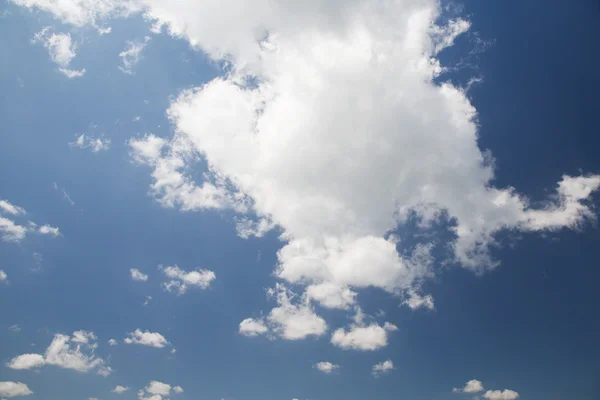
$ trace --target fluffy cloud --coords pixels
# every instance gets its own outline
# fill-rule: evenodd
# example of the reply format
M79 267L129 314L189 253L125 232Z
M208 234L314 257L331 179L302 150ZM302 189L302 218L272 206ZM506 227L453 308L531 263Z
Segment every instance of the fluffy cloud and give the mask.
M111 368L105 364L104 360L96 356L94 352L97 347L96 337L93 333L84 331L75 331L72 337L61 334L56 334L53 340L47 349L44 355L38 354L26 354L20 355L14 358L7 363L8 367L14 369L31 369L47 365L54 365L62 368L75 370L81 372L88 372L94 370L100 375L106 376L111 373Z
M175 291L179 294L184 294L190 286L195 286L204 289L208 288L213 280L216 278L214 272L207 270L199 270L187 272L176 266L169 266L161 268L163 272L170 280L164 283L163 286L169 292Z
M4 270L0 270L0 282L2 282L3 283L8 281L8 277L5 271Z
M326 374L330 374L334 372L340 368L340 366L332 363L330 362L318 362L315 366L318 370Z
M239 333L245 336L255 336L264 334L268 332L268 328L264 322L260 320L256 320L251 318L247 318L242 321L239 325Z
M497 390L491 391L493 390L489 390L482 396L485 398L489 400L514 400L518 398L519 398L519 394L517 392L510 390L506 389L507 390Z
M338 309L347 309L355 303L356 293L351 290L347 287L340 286L329 282L323 282L318 284L314 284L307 287L306 292L307 297L318 302L324 307Z
M306 338L312 336L317 337L321 336L327 331L328 327L324 319L316 314L310 306L309 300L305 295L297 299L297 295L280 284L278 284L273 288L268 290L268 295L276 299L278 306L272 309L266 318L255 319L249 318L244 320L240 325L240 333L249 336L255 336L269 332L281 338L289 340L297 340Z
M41 234L53 236L55 237L60 236L60 233L59 228L50 226L51 225L43 225L38 228L38 232Z
M32 42L37 43L41 42L48 51L51 59L55 63L59 66L59 71L69 78L82 77L85 73L85 69L77 70L68 69L68 67L72 60L76 55L76 46L72 41L71 34L58 33L60 34L50 33L50 27L46 27L41 32L36 33Z
M0 382L0 398L9 398L34 394L33 393L26 384L19 382L14 382L6 381L4 382Z
M156 381L150 381L148 385L145 388L138 391L138 400L161 400L171 395L171 393L178 394L183 393L184 389L180 386L172 386L168 384L162 382Z
M74 142L69 142L69 146L84 149L90 148L92 152L96 153L102 151L106 151L110 149L111 142L111 138L106 138L102 135L98 137L93 137L89 135L85 134L80 134Z
M482 382L478 380L473 379L473 380L468 381L463 388L455 388L454 387L453 392L475 393L482 392L484 389Z
M360 308L358 308L355 315L353 324L351 324L349 330L342 328L337 329L332 335L331 340L332 344L343 349L351 349L365 351L372 351L387 346L388 342L388 333L398 330L396 326L388 322L381 326L373 322L368 324L364 321L366 317Z
M130 337L124 339L125 344L137 344L151 347L162 348L169 343L164 336L159 333L155 333L148 331L142 331L139 329L137 329L133 332L129 333Z
M129 387L121 386L122 385L118 385L110 392L113 392L119 394L123 393L129 390Z
M407 297L404 301L403 304L408 306L410 309L415 310L421 308L426 308L430 310L434 310L435 309L433 297L430 295L421 296L416 290L410 289L407 293Z
M26 227L16 224L11 220L7 218L0 216L0 236L3 241L10 242L17 242L23 239L26 235L28 230Z
M393 362L390 360L386 360L386 361L376 364L372 367L372 373L374 376L378 376L394 369Z
M127 48L119 54L122 60L122 65L118 67L121 71L127 74L133 74L132 68L140 61L142 51L146 46L148 42L151 38L147 36L142 42L127 41Z
M130 270L131 278L135 281L147 281L148 279L148 275L143 273L137 269L133 268L131 269Z
M115 346L119 343L114 339L109 339L108 342L109 345L111 346Z
M18 215L25 214L26 210L21 207L15 205L6 200L0 200L0 211L10 214L14 215Z

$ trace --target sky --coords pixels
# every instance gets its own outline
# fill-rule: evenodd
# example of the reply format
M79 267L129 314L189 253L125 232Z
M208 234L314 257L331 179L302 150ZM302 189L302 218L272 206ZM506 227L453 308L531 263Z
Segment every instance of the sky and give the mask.
M415 0L245 1L129 0L10 0L0 3L0 225L0 398L83 400L366 400L528 400L597 399L600 394L600 321L597 308L600 166L597 131L600 6L596 0L499 2Z

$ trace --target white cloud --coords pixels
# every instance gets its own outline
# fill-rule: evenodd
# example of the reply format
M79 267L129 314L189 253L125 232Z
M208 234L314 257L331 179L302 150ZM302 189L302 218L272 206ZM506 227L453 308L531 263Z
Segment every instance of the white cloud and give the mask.
M129 387L121 386L122 385L117 385L111 392L117 393L120 394L125 392L129 390Z
M43 356L39 354L22 354L12 359L7 365L9 368L19 370L23 370L23 369L27 370L43 366L45 364L45 360Z
M145 388L138 391L138 400L161 400L167 396L170 396L172 392L175 394L183 393L184 389L180 386L172 386L168 384L162 382L156 381L150 381L148 385Z
M0 398L9 398L34 394L33 393L26 384L19 382L15 382L5 381L0 383Z
M517 392L510 390L507 389L502 391L498 390L489 390L482 396L485 398L489 400L514 400L518 398L519 398L519 394Z
M264 322L265 321L249 318L242 321L239 325L239 333L245 336L255 336L264 334L268 332L268 328Z
M109 345L112 346L116 346L118 344L117 340L113 339L109 339L108 342Z
M56 334L53 340L47 349L44 355L38 354L25 354L15 357L7 363L8 367L14 369L31 369L40 367L44 365L54 365L62 368L75 370L81 372L88 372L95 369L98 374L106 376L111 372L111 368L105 364L104 360L96 356L94 352L97 347L96 337L93 333L84 331L75 331L72 337L61 334Z
M478 380L474 379L472 379L465 384L464 388L454 388L453 391L454 392L475 393L482 392L484 389L482 382Z
M350 329L340 328L333 332L331 339L332 344L343 349L351 349L365 351L372 351L387 346L388 342L388 333L398 330L396 326L388 322L381 326L376 323L367 324L364 320L366 317L359 307L354 318L354 323L350 325Z
M101 27L97 28L97 30L100 35L103 35L108 34L112 32L112 27L108 26L110 27L102 28Z
M194 271L187 272L176 266L169 266L161 268L163 272L169 280L162 285L169 292L173 291L183 295L190 286L195 286L204 289L208 288L212 282L216 277L213 271L206 270L202 269Z
M38 232L45 235L50 235L56 237L60 236L60 233L59 228L50 226L51 225L43 225L39 227Z
M307 297L318 302L324 307L338 309L347 309L355 303L356 293L351 290L347 287L343 287L329 282L322 282L324 283L314 284L307 287L306 292Z
M24 208L15 205L6 200L0 200L0 211L10 214L14 215L18 215L25 214L26 212Z
M21 327L17 324L11 326L9 328L7 328L13 332L19 332L21 331ZM2 276L3 276L3 272L4 271L0 270L0 281L3 281ZM4 275L4 279L6 279L5 273Z
M332 363L330 362L318 362L315 366L318 370L326 374L330 374L334 372L340 368L340 366Z
M0 236L3 241L10 242L17 242L25 238L28 229L20 225L16 224L11 220L0 216Z
M89 135L85 134L80 134L74 142L69 142L69 146L84 149L90 148L94 153L109 150L111 142L111 138L106 138L102 135L99 137L93 137Z
M297 298L296 294L286 288L280 284L276 284L275 288L269 289L268 292L269 297L275 297L278 306L272 309L266 318L261 318L257 319L247 318L240 323L239 332L246 336L255 336L263 334L270 333L287 340L297 340L306 338L311 336L318 337L322 336L328 329L327 324L323 318L317 315L311 307L309 299L305 296Z
M162 148L167 144L167 140L151 134L149 134L139 139L130 138L129 145L132 150L131 156L137 161L141 163L155 164L161 156Z
M148 275L143 273L137 269L133 268L131 269L130 270L131 278L135 281L147 281L148 279Z
M378 376L382 374L386 373L394 369L393 362L390 360L386 360L386 361L376 364L372 367L372 373L374 376Z
M121 71L127 74L133 74L132 68L140 61L142 51L146 46L148 42L151 38L147 36L143 42L127 41L127 45L126 49L119 54L122 60L122 65L118 67Z
M0 270L0 282L4 283L8 281L8 277L5 271L4 270Z
M67 202L72 206L76 205L75 204L75 203L67 192L66 189L59 187L57 183L55 182L53 182L53 186L54 190L59 191L62 193L63 197L63 199Z
M50 27L46 27L34 35L33 43L43 43L44 47L48 50L51 60L59 66L59 71L69 78L82 77L85 73L85 68L80 70L73 70L68 68L73 58L76 58L76 46L73 42L70 33L50 33Z
M426 308L430 310L434 310L435 309L433 297L430 295L421 296L417 291L413 289L409 289L407 293L407 297L404 301L403 304L407 305L410 309L415 310L421 308Z
M139 329L137 329L133 332L129 333L129 337L124 339L125 344L136 344L158 348L162 348L169 343L164 336L159 333L155 333L148 331L142 331Z

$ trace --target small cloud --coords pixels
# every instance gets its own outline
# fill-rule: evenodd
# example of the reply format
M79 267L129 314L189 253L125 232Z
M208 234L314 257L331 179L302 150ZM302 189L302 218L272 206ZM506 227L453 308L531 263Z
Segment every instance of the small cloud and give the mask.
M162 285L167 291L171 292L175 291L177 294L181 295L185 293L189 287L197 287L203 289L205 289L209 287L211 283L216 277L213 271L201 269L193 271L184 271L176 265L172 266L168 266L164 268L160 267L169 280Z
M401 304L408 306L412 310L416 310L422 308L426 308L433 311L435 309L433 297L431 295L427 295L423 296L418 294L414 289L410 289L407 293L407 299Z
M137 116L133 118L132 121L137 122L141 121L142 117L141 116Z
M101 36L107 34L108 34L112 32L112 26L111 28L110 26L105 28L99 27L98 26L97 31Z
M497 390L491 391L493 390L488 390L483 396L485 399L490 400L514 400L520 397L519 393L512 390L506 389L504 390Z
M393 362L390 360L386 360L386 361L376 364L372 367L372 374L375 376L379 376L390 371L394 369Z
M108 342L109 346L115 346L119 343L114 339L109 339Z
M478 393L484 391L484 388L482 382L478 380L474 379L473 379L469 381L468 381L463 388L453 388L453 393Z
M55 237L60 236L59 228L50 226L51 225L44 225L40 227L39 226L38 232L41 234L54 236Z
M59 68L59 71L68 78L71 79L80 77L84 76L86 72L86 71L85 67L79 70L63 68Z
M90 148L94 153L109 150L111 143L111 138L105 138L103 134L99 137L93 137L89 135L85 134L80 134L74 142L69 142L69 146L77 148L85 149Z
M151 347L162 348L169 343L164 336L159 333L155 333L148 331L142 331L139 329L137 329L133 332L129 333L129 337L124 339L125 344L135 344L147 346Z
M268 332L268 328L262 319L245 318L239 325L239 334L246 336L256 336L264 334Z
M143 273L137 269L135 268L131 268L133 269L130 269L131 278L135 281L147 281L148 279L148 275Z
M340 366L332 363L330 362L318 362L314 367L325 374L330 374L334 372L340 368Z
M10 326L8 329L13 332L19 332L21 331L21 327L17 324ZM1 273L4 271L0 271L0 281L1 279Z
M143 304L145 306L147 306L152 299L152 296L146 296L146 298Z
M51 27L47 27L35 34L32 40L33 43L42 43L48 51L52 61L59 66L59 71L70 79L83 76L85 73L85 68L78 70L70 69L67 67L71 64L72 59L76 57L76 46L73 42L70 33L50 33Z
M130 388L125 386L117 385L111 392L119 394L123 393L129 390Z
M5 271L4 270L0 270L0 283L4 283L8 282L8 277Z

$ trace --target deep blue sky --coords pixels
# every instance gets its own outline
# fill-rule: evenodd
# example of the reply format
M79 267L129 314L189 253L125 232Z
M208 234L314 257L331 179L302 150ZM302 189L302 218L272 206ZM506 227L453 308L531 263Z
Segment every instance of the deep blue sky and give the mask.
M100 345L97 351L116 371L107 378L47 366L38 373L0 367L0 381L24 381L35 393L29 399L108 399L116 396L108 391L121 383L136 389L120 396L131 399L152 378L185 388L181 398L249 400L302 399L382 399L440 400L456 398L450 390L475 377L491 388L511 388L528 400L597 399L600 394L600 320L598 316L598 228L587 224L578 232L564 230L544 235L504 231L504 245L492 251L502 266L480 277L462 268L449 268L425 285L436 301L435 312L414 312L398 305L400 300L379 290L365 290L363 309L372 315L380 308L398 328L386 349L367 353L340 350L325 338L291 341L248 338L238 334L238 322L272 306L264 291L276 282L272 274L281 243L273 232L260 239L238 239L230 211L185 212L161 207L149 194L150 168L136 165L129 156L128 139L149 132L169 138L173 128L164 114L171 98L182 89L208 81L220 72L202 53L167 35L154 35L131 76L117 70L125 40L144 38L148 24L140 18L115 21L110 35L102 36L84 28L72 32L83 40L73 65L88 70L83 78L70 80L59 74L44 48L29 41L45 25L62 26L43 13L32 13L13 4L0 5L11 14L0 20L0 157L0 198L27 209L29 220L60 227L62 236L55 239L31 235L19 243L0 242L0 266L9 276L10 284L0 286L0 359L3 363L20 353L43 353L55 333L70 333L79 329L96 332ZM468 92L480 118L479 147L491 150L497 164L495 186L511 186L534 199L542 199L562 174L599 173L600 167L598 126L600 81L600 7L596 0L495 2L463 0L464 11L481 39L494 43L484 52L469 59L475 66L439 78L461 83L478 74L484 78ZM176 296L161 290L159 264L213 270L217 277L210 288ZM139 346L107 347L108 338L121 339L136 327L164 334L178 352ZM113 140L109 151L96 153L67 146L79 133L90 132L90 123ZM472 32L441 55L442 62L455 62L473 47ZM387 358L394 359L395 371L375 380L370 366ZM311 366L325 358L343 366L339 374L323 375ZM321 311L332 327L347 323L345 312ZM132 282L128 269L137 268L150 275L149 282ZM68 204L52 183L66 190L76 205ZM17 334L7 328L16 323L22 328ZM153 296L148 306L141 306L146 296ZM37 266L34 253L43 259Z

